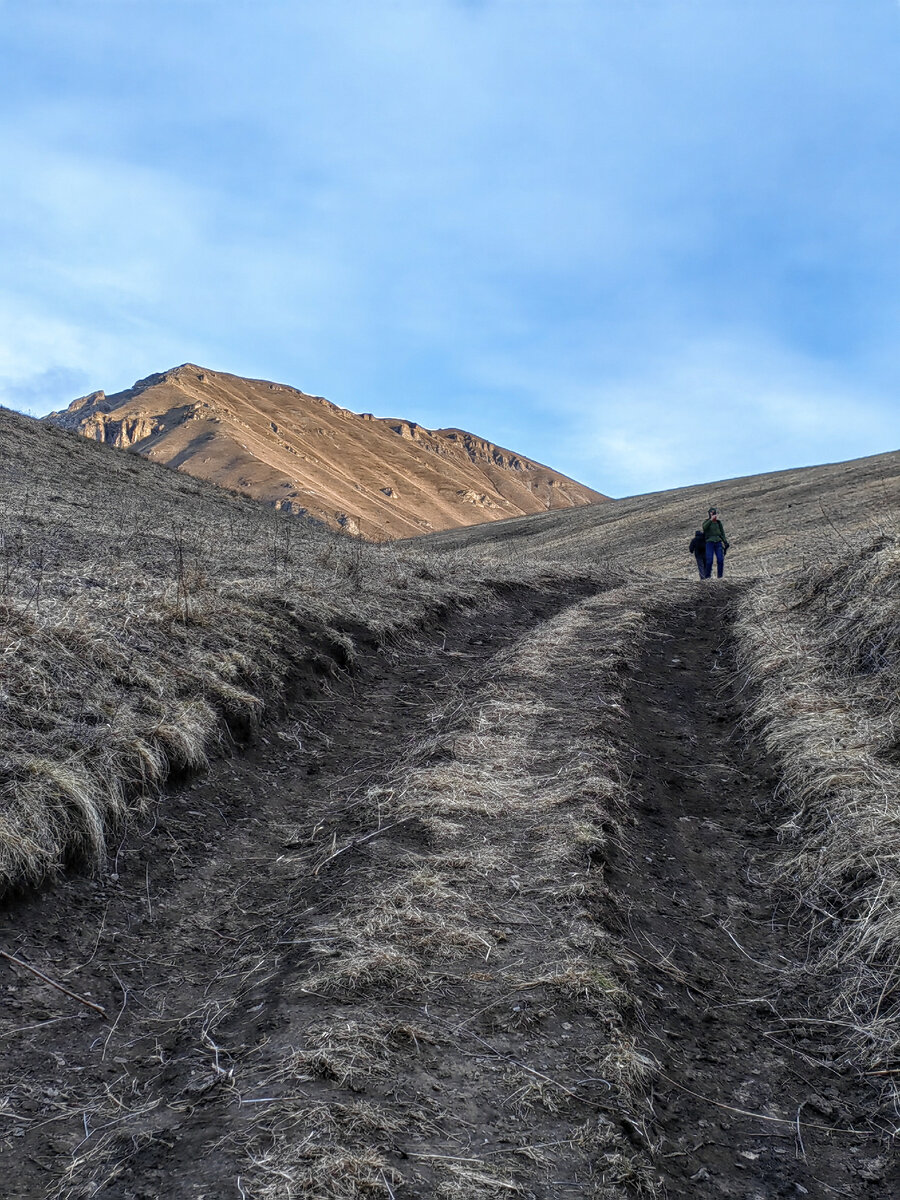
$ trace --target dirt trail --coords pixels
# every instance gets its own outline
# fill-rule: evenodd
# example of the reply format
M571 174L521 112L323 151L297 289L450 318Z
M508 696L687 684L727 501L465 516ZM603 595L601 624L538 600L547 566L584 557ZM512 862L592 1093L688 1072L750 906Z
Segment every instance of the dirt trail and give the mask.
M167 795L147 828L126 838L100 878L70 875L54 889L5 906L0 942L109 1011L107 1022L23 972L3 967L0 1039L0 1194L6 1200L52 1197L128 1200L358 1196L490 1200L495 1196L616 1198L645 1194L652 1173L660 1173L668 1197L843 1196L881 1200L900 1194L900 1178L869 1118L872 1097L847 1080L805 1022L816 1010L798 988L785 992L792 940L761 881L776 846L768 808L776 781L752 749L742 749L728 687L728 585L670 587L665 603L647 586L590 598L523 591L500 598L494 610L461 614L415 646L365 647L352 675L333 680L325 644L319 669L299 683L287 720L253 748ZM649 1053L658 1066L648 1110L638 1105ZM635 749L629 786L622 788L622 746ZM628 851L614 849L626 823Z
M340 683L330 679L326 650L316 673L298 685L288 720L249 751L216 763L208 775L168 793L145 830L125 838L100 878L73 873L43 893L5 904L0 943L109 1012L107 1023L23 971L2 967L5 993L0 1032L0 1188L4 1200L50 1196L215 1198L236 1193L238 1143L221 1144L225 1134L249 1120L261 1090L248 1085L255 1072L264 1086L269 1042L287 1053L315 1025L322 1003L302 985L329 946L319 927L353 906L355 893L394 872L394 858L414 853L421 838L414 828L353 847L383 820L366 797L423 740L468 707L495 672L494 656L578 597L521 590L500 597L493 610L459 613L413 645L366 649L354 672ZM238 1065L244 1092L247 1102L231 1086ZM318 1104L335 1098L327 1087L319 1087ZM315 868L340 849L319 875Z
M772 797L777 782L764 758L741 737L729 679L729 610L740 591L713 583L702 590L692 588L659 608L627 696L635 743L633 861L611 871L610 885L630 898L627 942L647 969L642 978L644 1043L661 1066L652 1097L656 1128L662 1140L655 1157L671 1196L737 1197L760 1200L783 1196L896 1197L900 1192L900 1170L887 1141L872 1129L873 1093L846 1076L815 1001L814 981L791 973L804 949L786 923L787 906L768 891L765 880L777 848Z

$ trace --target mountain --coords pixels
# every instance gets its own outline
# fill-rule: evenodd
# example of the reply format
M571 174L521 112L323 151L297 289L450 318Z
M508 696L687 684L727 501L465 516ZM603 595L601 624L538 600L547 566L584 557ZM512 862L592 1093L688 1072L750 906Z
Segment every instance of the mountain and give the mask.
M409 536L506 518L597 503L608 498L556 471L460 429L429 430L411 421L355 413L282 384L244 378L186 364L138 381L130 389L108 396L102 390L74 400L67 409L47 415L46 421L116 447L133 450L153 460L298 514L308 514L332 526L376 540Z

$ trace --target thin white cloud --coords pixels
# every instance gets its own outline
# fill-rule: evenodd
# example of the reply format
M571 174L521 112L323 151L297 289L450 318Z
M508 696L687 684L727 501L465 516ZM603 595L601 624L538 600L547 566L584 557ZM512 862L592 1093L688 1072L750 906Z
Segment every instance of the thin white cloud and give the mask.
M544 438L540 454L535 446L522 448L611 494L626 495L708 480L876 453L900 445L900 411L891 394L865 387L818 363L748 336L737 338L730 341L715 339L674 347L626 373L584 384L585 370L534 368L495 360L482 365L491 387L503 378L528 408L543 409ZM626 356L633 362L640 356L633 345Z

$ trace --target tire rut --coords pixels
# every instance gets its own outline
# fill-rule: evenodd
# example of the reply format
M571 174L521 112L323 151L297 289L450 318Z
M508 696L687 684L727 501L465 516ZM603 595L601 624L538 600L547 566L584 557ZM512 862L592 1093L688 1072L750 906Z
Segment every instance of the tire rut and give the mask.
M491 948L430 981L421 996L387 998L383 1009L398 1030L427 1030L386 1085L305 1078L306 1099L362 1118L407 1090L420 1106L385 1138L393 1147L381 1194L391 1194L391 1170L419 1172L403 1195L438 1195L440 1161L470 1173L452 1196L489 1196L508 1186L537 1197L640 1195L622 1132L644 1158L649 1144L668 1197L800 1197L883 1200L900 1194L900 1174L872 1117L873 1093L843 1072L826 1040L796 1032L816 1028L815 983L796 971L798 951L778 897L764 883L777 849L772 797L778 779L755 747L741 742L728 647L732 586L675 589L606 665L599 623L618 598L590 606L591 620L578 618L572 596L526 593L501 599L493 612L465 613L417 644L369 650L344 683L308 680L281 728L268 730L258 746L167 795L149 831L126 840L101 878L70 875L54 889L5 907L5 943L110 1010L109 1024L66 1006L35 979L9 973L0 1039L0 1153L6 1197L103 1196L105 1200L210 1199L237 1193L235 1146L223 1141L272 1091L234 1091L234 1073L266 1084L265 1058L323 1022L329 1004L336 1026L358 1016L351 996L319 996L305 989L319 962L329 964L328 923L367 904L366 891L397 882L429 848L412 826L371 842L373 782L390 782L405 754L428 770L463 753L434 739L436 721L487 697L501 747L516 721L496 715L498 650L568 608L555 649L546 627L507 662L510 712L541 709L526 746L491 760L489 735L455 763L468 785L478 770L506 772L514 805L504 824L490 811L470 820L472 850L503 844L510 886L492 899ZM558 918L582 892L601 936L617 920L636 969L626 977L638 1003L637 1043L657 1059L650 1123L640 1129L628 1118L625 1089L610 1095L608 1051L618 1015L583 1000L583 977L562 971ZM553 810L587 816L580 862L561 857L529 895L528 877L547 848L546 789L566 785ZM617 835L604 828L603 776L613 780L621 739L634 747L627 852L612 850ZM593 930L582 926L570 952L597 955ZM621 1167L612 1184L592 1174L612 1153ZM547 1161L522 1167L533 1142ZM527 1096L513 1077L521 1067L532 1081ZM598 957L585 977L594 988L604 960ZM278 1093L276 1109L289 1115L291 1095ZM624 698L609 680L627 677Z
M741 593L728 584L683 590L657 611L626 697L636 751L632 780L634 813L629 862L620 857L610 873L611 889L625 893L629 907L626 945L640 962L644 1041L660 1067L651 1102L658 1136L657 1163L670 1197L738 1197L755 1200L792 1196L888 1198L900 1194L900 1174L882 1132L874 1127L875 1093L840 1069L835 1048L827 1043L815 1000L816 986L802 971L803 946L795 944L782 901L766 883L777 849L774 771L756 747L742 740L728 648L732 605Z

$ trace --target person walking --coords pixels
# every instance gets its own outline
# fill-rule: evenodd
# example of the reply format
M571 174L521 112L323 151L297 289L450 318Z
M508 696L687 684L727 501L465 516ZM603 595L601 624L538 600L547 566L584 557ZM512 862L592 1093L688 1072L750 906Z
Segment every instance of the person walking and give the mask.
M689 547L689 552L694 555L700 578L704 580L707 576L706 563L706 539L702 530L698 529L691 541Z
M706 579L712 576L712 568L714 557L717 564L717 577L722 578L724 571L724 557L729 545L725 535L724 526L718 517L716 507L711 507L708 511L708 519L703 522L702 529L706 544L705 553Z

